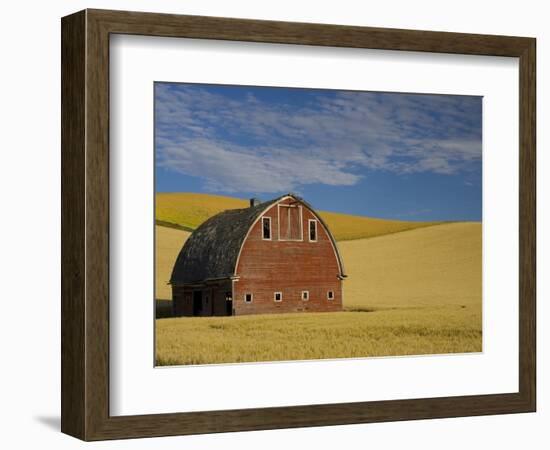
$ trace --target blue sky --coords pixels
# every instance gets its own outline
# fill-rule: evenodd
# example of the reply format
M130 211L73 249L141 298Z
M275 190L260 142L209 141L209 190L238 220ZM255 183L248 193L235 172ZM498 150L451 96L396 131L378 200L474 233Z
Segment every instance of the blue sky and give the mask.
M155 187L157 192L200 192L244 198L257 197L265 201L290 191L300 195L317 209L360 215L407 220L482 220L482 97L282 88L171 83L155 83Z

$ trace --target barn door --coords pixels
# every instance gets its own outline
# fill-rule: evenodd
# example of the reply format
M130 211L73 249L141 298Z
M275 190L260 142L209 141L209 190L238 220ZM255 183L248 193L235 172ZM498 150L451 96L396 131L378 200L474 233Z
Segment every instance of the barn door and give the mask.
M302 229L301 216L302 218L301 206L297 205L279 205L279 240L302 240Z
M202 291L198 290L200 291L194 291L193 294L193 316L198 316L202 315L203 310Z

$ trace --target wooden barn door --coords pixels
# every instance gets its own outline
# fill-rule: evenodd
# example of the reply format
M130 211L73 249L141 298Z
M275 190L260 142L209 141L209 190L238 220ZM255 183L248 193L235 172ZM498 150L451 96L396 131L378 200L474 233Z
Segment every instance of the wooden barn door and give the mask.
M301 207L298 205L279 205L279 240L302 240L302 225L301 220L302 216Z

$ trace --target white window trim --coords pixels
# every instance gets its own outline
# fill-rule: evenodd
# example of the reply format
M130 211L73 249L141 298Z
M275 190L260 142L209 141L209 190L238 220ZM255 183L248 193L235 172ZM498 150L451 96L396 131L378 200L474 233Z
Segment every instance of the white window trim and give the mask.
M273 297L275 302L282 302L283 297L283 293L279 291L275 292L274 293L274 297ZM280 294L280 298L278 301L276 297L278 295L276 294Z
M302 242L304 237L303 222L303 210L302 205L298 205L294 206L292 205L277 203L278 224L278 241L297 242ZM281 226L280 228L281 221L280 219L281 215L281 207L286 208L291 208L295 207L299 208L299 212L300 218L299 220L300 224L300 239L281 239Z
M272 221L270 216L262 216L261 221L261 232L262 240L267 240L271 241L272 239L273 232L272 227ZM269 226L270 236L269 238L265 238L264 235L263 230L264 232L264 219L268 219L269 221Z
M308 234L308 238L309 242L317 242L318 238L318 227L317 222L319 222L315 219L309 219L308 222L308 228L307 232ZM314 240L310 239L311 237L310 230L310 226L311 222L315 223L315 238Z
M335 291L330 290L328 291L327 292L327 300L333 301L335 297L334 292ZM330 293L332 293L332 297L330 297Z
M244 302L248 304L253 302L253 294L248 292L246 293L244 293ZM247 301L246 299L248 294L249 296L250 294L250 301Z
M309 301L309 291L305 290L307 291L302 291L301 297L302 301ZM306 298L304 298L304 294L306 294Z

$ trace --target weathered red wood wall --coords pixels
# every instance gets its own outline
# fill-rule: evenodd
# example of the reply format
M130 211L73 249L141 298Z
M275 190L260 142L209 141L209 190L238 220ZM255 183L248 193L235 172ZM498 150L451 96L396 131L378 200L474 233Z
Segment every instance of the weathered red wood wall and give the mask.
M317 242L309 242L309 219L318 219L306 206L302 205L302 225L303 235L301 241L279 241L278 207L275 203L262 217L271 217L271 240L263 240L261 217L252 228L243 245L237 267L236 275L240 277L238 281L234 281L233 306L236 315L266 313L316 311L338 311L342 309L342 281L337 277L340 273L337 257L330 238L321 223L317 222ZM282 301L278 302L274 301L274 292L282 292ZM245 303L245 293L251 293L253 298L251 303ZM309 291L309 301L302 300L302 291ZM335 297L331 300L327 299L327 291L333 291ZM283 199L280 204L291 204L294 199ZM285 206L280 210L288 210ZM286 227L286 221L281 224Z

